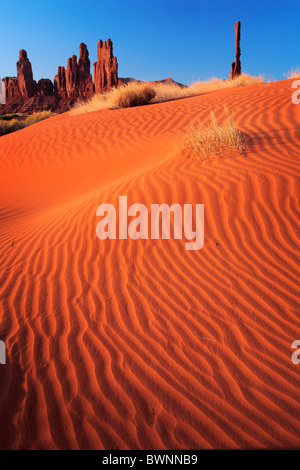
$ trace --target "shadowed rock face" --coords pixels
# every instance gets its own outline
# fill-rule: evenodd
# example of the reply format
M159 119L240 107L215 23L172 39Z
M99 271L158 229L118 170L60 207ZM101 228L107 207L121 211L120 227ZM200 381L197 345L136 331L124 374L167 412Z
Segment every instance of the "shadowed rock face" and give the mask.
M53 93L53 84L51 80L49 79L41 79L38 81L37 90L37 94L40 96L51 96Z
M78 62L78 90L79 96L88 97L94 93L94 85L92 77L90 73L90 64L89 55L87 47L84 43L80 43L79 48L80 54Z
M235 60L236 61L231 64L231 70L229 78L230 80L240 75L241 73L241 64L240 57L241 53L240 46L240 38L241 24L238 20L235 24Z
M81 71L86 73L86 75L90 75L90 65L89 54L87 48L87 47L84 43L80 43L79 48L80 54L78 62L78 67Z
M95 93L102 93L108 91L110 91L113 87L118 85L118 67L117 58L113 56L113 46L112 41L109 39L106 41L99 40L97 47L97 62L94 63L94 75Z
M39 111L43 109L43 98L46 109L58 110L62 111L66 110L79 98L86 98L97 92L101 93L109 90L114 86L118 86L118 66L116 57L113 56L113 47L112 42L109 38L107 41L99 41L97 51L97 62L94 64L95 68L95 85L90 72L90 66L89 53L85 44L81 43L79 46L79 58L77 63L77 56L75 55L68 59L66 68L59 66L57 75L54 78L54 85L50 79L40 79L38 84L33 80L33 76L31 64L27 56L27 52L23 49L19 52L19 60L17 63L17 78L13 77L5 77L3 80L6 87L6 110L9 112L24 109L31 111ZM38 97L39 99L29 99Z
M72 57L67 60L66 77L66 88L67 96L69 97L73 97L77 96L78 92L78 72L77 57L78 56L74 55Z
M20 92L19 93L18 82L17 77L4 77L6 78L2 79L5 85L5 91L6 101L9 101L14 98L18 96L19 96Z
M54 93L61 97L66 97L66 77L65 68L61 66L59 66L58 69L58 73L54 78Z

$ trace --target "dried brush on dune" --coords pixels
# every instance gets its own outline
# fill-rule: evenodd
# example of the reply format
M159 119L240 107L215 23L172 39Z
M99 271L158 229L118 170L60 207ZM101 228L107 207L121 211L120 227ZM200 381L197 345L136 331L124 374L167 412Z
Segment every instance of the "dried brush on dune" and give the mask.
M19 119L13 118L11 120L9 115L2 118L0 116L0 136L17 131L38 122L48 118L55 114L50 111L41 111L43 112L38 112L28 116L27 118L22 120L22 116L19 116Z
M28 126L36 123L49 118L55 115L56 114L51 111L41 111L28 116L25 121L25 126Z
M255 77L245 74L243 74L233 80L223 80L215 78L202 82L197 82L188 87L184 87L176 84L159 83L155 84L141 83L133 82L114 89L108 93L95 95L87 101L83 102L78 102L70 112L74 115L105 109L114 109L128 107L145 105L151 103L155 103L195 96L212 91L220 89L231 88L243 86L260 84L265 82L264 76Z
M71 114L75 115L105 109L114 109L123 108L146 105L155 97L155 91L153 87L146 83L137 83L133 82L126 85L123 85L117 88L113 88L110 92L103 94L96 94L87 101L77 103L71 111Z
M189 86L184 88L174 84L171 85L167 84L159 84L155 86L156 95L152 102L161 102L181 98L196 96L200 94L222 89L261 84L265 82L265 78L263 76L253 77L247 74L242 74L232 80L224 80L213 77L209 80L196 82Z
M11 119L9 120L0 118L0 136L17 131L24 127L24 123L16 119Z
M247 139L235 125L233 112L230 113L224 105L224 109L226 114L226 120L222 125L218 124L215 114L211 111L211 124L205 127L198 119L198 125L197 127L191 124L189 133L184 137L184 144L182 148L190 151L198 160L216 158L221 157L228 153L232 152L244 155L245 154Z
M286 73L284 73L284 76L288 79L296 78L300 78L300 67L298 66L297 65L294 69L292 66L291 70Z

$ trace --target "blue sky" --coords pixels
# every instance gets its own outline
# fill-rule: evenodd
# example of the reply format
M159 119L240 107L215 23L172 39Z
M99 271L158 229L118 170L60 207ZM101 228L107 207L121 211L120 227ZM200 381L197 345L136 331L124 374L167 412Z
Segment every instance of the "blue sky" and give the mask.
M169 76L178 81L187 84L212 77L227 78L230 70L230 64L234 59L234 24L236 20L241 20L242 71L255 75L262 73L275 79L284 79L283 73L300 63L300 1L238 0L197 0L174 1L166 0L116 0L112 1L90 0L0 0L1 27L0 32L0 76L15 76L19 49L25 48L32 64L35 81L41 78L53 78L59 65L66 66L67 58L74 54L79 55L78 46L81 41L87 44L92 65L96 58L96 46L99 39L112 39L119 66L119 76L148 80L162 79Z

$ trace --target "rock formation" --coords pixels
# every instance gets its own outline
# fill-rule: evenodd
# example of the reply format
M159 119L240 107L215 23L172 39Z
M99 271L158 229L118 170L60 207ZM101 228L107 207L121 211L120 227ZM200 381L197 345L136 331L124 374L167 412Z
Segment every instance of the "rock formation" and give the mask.
M47 96L51 96L53 93L53 84L51 80L49 79L41 79L38 81L37 90L37 94L44 97Z
M88 97L94 93L94 87L92 77L90 73L90 64L89 55L87 47L83 42L79 46L80 56L77 64L77 56L75 55L68 59L67 63L67 67L65 71L66 96L70 98L79 97ZM62 79L64 81L63 76Z
M33 79L32 67L27 55L26 51L22 49L19 54L19 60L17 63L17 77L5 77L3 80L5 84L5 89L6 103L4 112L10 112L23 111L29 112L39 111L43 109L52 109L52 111L65 111L79 99L85 99L97 92L103 93L118 85L118 66L116 57L113 56L113 47L112 42L109 38L107 41L98 41L97 61L94 65L95 69L94 83L90 71L90 62L87 47L83 42L79 46L79 58L77 63L77 56L75 55L68 59L66 69L63 67L58 67L58 72L54 79L54 83L49 79L41 79L37 84Z
M235 60L236 61L231 64L231 70L229 78L231 80L241 74L241 64L240 57L241 53L240 46L240 38L241 24L238 20L235 24Z
M118 67L117 58L113 56L113 45L111 40L107 39L106 41L99 40L97 47L97 62L94 63L94 77L95 93L101 93L112 90L111 88L118 85Z
M77 57L78 56L74 55L72 57L67 60L66 77L66 88L67 96L69 97L73 97L78 96L78 72Z
M18 81L17 77L6 77L2 79L5 85L5 90L6 102L8 102L15 98L16 97L18 97L20 93L19 90L18 85Z
M23 49L19 53L19 59L17 63L17 75L18 85L19 91L23 99L26 99L31 97L35 94L36 90L36 82L34 82L31 64L27 56L27 52Z
M66 97L66 80L65 67L59 66L58 69L58 73L54 78L54 93L61 97Z
M87 47L84 43L80 43L79 48L80 54L78 62L78 86L79 96L88 97L94 93L94 85L92 77L90 73L90 64L89 55Z
M91 73L90 75L90 62L87 47L83 42L79 46L80 56L77 64L77 56L75 55L68 59L67 64L67 68L62 67L58 67L58 72L54 79L54 92L58 94L61 97L76 98L81 97L85 98L92 95L94 92L94 86Z

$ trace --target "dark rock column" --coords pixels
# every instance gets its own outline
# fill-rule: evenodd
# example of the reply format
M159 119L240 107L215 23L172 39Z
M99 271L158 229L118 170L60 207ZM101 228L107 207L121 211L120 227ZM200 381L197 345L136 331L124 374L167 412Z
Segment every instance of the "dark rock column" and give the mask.
M235 24L235 60L236 61L231 64L231 70L229 78L230 80L240 75L241 73L241 64L240 57L241 53L240 46L240 40L241 24L238 20Z
M78 62L78 92L79 96L86 97L92 95L94 92L94 86L91 73L90 72L90 64L89 55L87 47L84 43L80 43L79 48L80 54Z
M66 77L66 88L67 96L70 97L74 97L78 96L78 70L77 57L78 56L74 55L72 57L67 60Z
M61 97L65 97L66 95L66 79L65 68L60 66L58 68L58 73L54 78L54 93Z
M31 97L35 94L36 90L36 84L33 79L33 76L31 64L27 56L27 52L23 49L19 53L19 59L17 63L17 73L18 85L20 93L23 99L26 99Z

